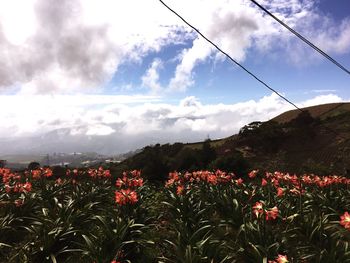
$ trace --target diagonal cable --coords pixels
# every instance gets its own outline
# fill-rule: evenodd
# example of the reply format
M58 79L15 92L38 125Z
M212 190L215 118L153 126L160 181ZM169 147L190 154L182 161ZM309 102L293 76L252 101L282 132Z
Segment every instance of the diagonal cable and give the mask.
M180 15L175 11L172 9L161 0L159 0L164 6L178 17L186 24L196 32L203 38L212 45L220 52L225 55L228 59L241 68L259 82L267 88L273 92L281 98L301 112L302 112L306 111L302 109L282 95L259 78L245 67L235 60L228 54L219 47L212 41L204 35L196 28L193 26L188 22ZM323 125L327 130L338 136L346 141L350 140L350 139L347 139L339 133L331 128L325 125Z
M228 53L224 51L216 44L204 35L196 28L193 26L188 22L180 15L161 0L159 0L164 6L178 17L186 24L196 32L203 38L212 45L220 52L225 55L228 59L241 68L259 82L274 93L287 102L300 111L302 112L304 111L300 108L298 106L282 95L279 92L272 88L266 83L245 67L231 57Z
M312 48L330 61L342 70L349 74L350 76L350 71L332 57L315 45L310 41L302 35L289 26L277 17L264 7L254 0L249 0L252 2L262 10L287 29Z

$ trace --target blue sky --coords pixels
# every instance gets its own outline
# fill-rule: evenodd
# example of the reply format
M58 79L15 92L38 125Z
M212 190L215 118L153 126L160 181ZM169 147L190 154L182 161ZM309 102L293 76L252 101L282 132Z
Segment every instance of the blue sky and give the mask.
M289 45L296 45L298 50L294 52L292 48L277 45L269 50L265 51L259 50L258 41L247 48L245 59L241 63L263 80L292 100L298 102L322 93L334 93L343 98L349 98L349 76L334 65L290 34L288 37ZM242 70L227 60L217 62L214 58L209 56L206 60L198 63L192 71L194 84L180 93L165 94L164 99L175 102L185 96L195 96L205 103L235 103L252 99L258 99L271 92ZM111 81L104 87L106 92L118 92L126 94L144 92L148 89L142 85L142 77L155 59L160 59L164 64L159 70L159 83L165 87L171 78L178 62L173 59L186 49L191 49L194 38L190 38L180 44L169 44L157 52L151 52L144 57L141 62L122 64ZM337 1L321 0L314 3L312 11L319 16L325 16L325 22L319 17L309 23L326 23L333 25L324 26L324 30L330 30L328 41L339 41L339 39L330 37L340 34L339 25L350 19L350 4L344 0ZM348 44L340 52L327 46L323 47L327 52L346 67L349 67L350 55ZM312 40L312 36L307 35L304 29L300 26L299 31ZM281 30L280 25L274 24L275 30ZM298 19L293 26L298 29ZM185 18L191 21L191 15ZM267 15L264 19L271 20ZM131 89L124 89L127 85ZM323 43L318 40L321 47ZM315 32L320 30L316 28ZM287 36L289 33L284 32Z
M192 141L204 138L209 134L214 138L228 136L238 131L241 126L255 120L267 120L282 112L291 108L241 69L231 63L163 6L159 1L65 0L59 2L52 0L0 1L0 108L3 121L0 125L0 138L16 138L38 136L58 130L68 130L69 136L123 136L148 138L128 148L137 147L158 141ZM220 1L200 0L169 0L165 2L238 61L275 89L300 106L350 100L350 76L311 49L265 14L248 0L224 0ZM347 0L320 0L316 1L294 0L260 0L259 2L346 67L350 69L350 6Z

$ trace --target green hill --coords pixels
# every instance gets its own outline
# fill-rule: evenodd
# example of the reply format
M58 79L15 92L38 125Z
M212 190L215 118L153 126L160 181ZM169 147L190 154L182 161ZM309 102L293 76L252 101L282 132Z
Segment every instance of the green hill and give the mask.
M277 170L300 174L305 172L321 174L346 174L350 172L350 103L334 103L305 108L303 113L297 110L286 112L266 122L254 122L243 127L238 134L219 140L185 144L180 143L150 146L145 147L142 151L119 164L109 167L116 172L132 169L141 169L144 175L151 180L164 180L168 172L175 170L179 171L209 169L218 169L235 172L243 177L250 169Z
M340 115L342 113L350 112L350 103L331 103L329 104L325 104L308 107L307 107L303 109L306 110L310 113L313 118L319 118L323 120L329 117ZM295 119L300 112L300 111L296 110L292 110L281 114L271 120L281 123L284 123L289 122L293 119Z

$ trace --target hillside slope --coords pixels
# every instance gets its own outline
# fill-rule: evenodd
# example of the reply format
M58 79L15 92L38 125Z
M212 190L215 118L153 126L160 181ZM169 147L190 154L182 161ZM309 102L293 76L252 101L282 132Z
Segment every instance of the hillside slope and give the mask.
M313 118L319 118L323 120L329 117L336 116L342 113L350 112L350 103L328 103L330 104L325 104L319 105L303 108L303 109L308 111ZM279 123L284 123L289 122L297 117L300 112L299 110L290 110L279 115L272 119L271 121L275 121Z
M255 122L242 128L240 133L220 140L201 142L194 144L184 144L178 143L171 145L158 145L145 147L140 153L126 160L117 166L111 168L120 171L128 169L142 169L147 177L157 180L163 180L167 173L174 170L179 171L201 169L219 169L236 172L243 175L250 169L275 170L286 171L294 173L299 173L309 172L321 174L346 174L350 172L350 103L335 103L305 108L302 114L297 110L284 113L267 122Z

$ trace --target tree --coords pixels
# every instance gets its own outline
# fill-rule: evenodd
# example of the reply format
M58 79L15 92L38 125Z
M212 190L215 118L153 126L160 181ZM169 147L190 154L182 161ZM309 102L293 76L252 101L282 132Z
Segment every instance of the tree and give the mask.
M30 162L28 166L28 170L35 170L40 168L40 164L39 163L34 161L35 162Z
M242 176L247 174L250 168L250 166L248 162L243 156L240 152L237 151L223 156L218 157L211 165L211 169L215 170L217 169L228 172L233 172L238 176Z
M290 122L290 124L293 130L292 129L293 136L299 137L297 138L304 141L307 141L315 137L316 133L314 129L317 124L317 120L311 116L311 114L306 110L305 110L300 113L299 113L297 117Z
M202 156L200 156L202 163L204 169L207 168L210 163L216 158L216 154L215 150L211 145L211 141L212 140L208 139L203 142L203 144L202 149L200 155Z
M291 123L298 127L303 127L308 126L315 122L315 120L311 115L309 111L305 110L303 110L303 111L299 113L297 117L291 121Z
M240 129L239 134L243 136L248 136L246 135L254 134L258 129L259 131L259 128L263 123L259 121L254 121L256 122L252 122L246 125Z
M185 148L181 149L171 162L171 167L170 165L171 170L182 171L189 171L198 170L200 167L200 160L199 156L200 156L199 150L196 150L189 147L183 147Z

